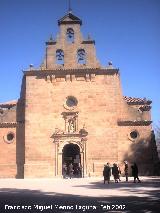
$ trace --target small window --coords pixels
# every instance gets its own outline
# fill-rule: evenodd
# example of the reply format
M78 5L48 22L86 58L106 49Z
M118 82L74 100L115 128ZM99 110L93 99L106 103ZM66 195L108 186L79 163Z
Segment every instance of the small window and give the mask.
M78 102L76 98L72 96L69 96L66 101L66 105L69 107L72 107L77 106Z
M67 42L70 43L74 43L74 32L72 28L68 28L67 31Z
M64 65L64 54L63 50L59 49L56 51L56 64L63 65Z
M86 54L84 49L79 49L77 52L77 60L79 64L86 64Z
M9 133L8 135L7 133L7 139L8 141L12 141L14 138L14 134L13 133Z
M8 132L4 137L4 141L7 143L12 143L13 142L15 138L15 134L12 132Z
M66 98L64 105L63 103L64 108L70 111L74 110L76 108L78 104L78 100L73 96L69 96L67 97Z
M135 139L139 136L138 135L137 131L133 131L130 133L130 137L133 139Z
M136 139L140 136L139 135L138 131L135 130L131 131L128 135L129 139L132 141L138 140Z

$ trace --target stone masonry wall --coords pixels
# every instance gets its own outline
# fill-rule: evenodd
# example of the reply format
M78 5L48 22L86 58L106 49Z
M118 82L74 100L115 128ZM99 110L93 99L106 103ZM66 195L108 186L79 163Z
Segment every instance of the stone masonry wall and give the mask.
M0 177L3 178L15 178L17 173L16 158L16 128L0 128ZM13 133L15 137L12 142L8 142L7 139L7 134L9 133Z
M26 115L25 142L25 177L36 176L54 176L55 166L55 151L53 141L51 137L54 131L57 127L63 130L65 129L65 122L62 113L67 110L63 107L67 96L72 96L76 97L78 101L78 105L75 110L79 112L78 121L79 130L85 124L88 133L87 150L87 171L88 175L99 174L101 171L103 165L108 160L113 162L118 161L118 137L117 126L118 110L117 106L121 97L120 98L119 76L115 74L116 75L97 75L94 82L82 80L76 80L71 82L67 82L61 79L53 84L51 82L47 83L44 78L38 79L34 76L27 76L26 85ZM32 173L34 168L35 173Z

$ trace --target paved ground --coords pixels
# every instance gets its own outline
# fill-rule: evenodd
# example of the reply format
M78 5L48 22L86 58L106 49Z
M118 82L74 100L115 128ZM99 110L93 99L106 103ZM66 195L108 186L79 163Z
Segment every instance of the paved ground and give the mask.
M102 178L61 179L26 179L22 180L10 179L0 179L0 213L7 212L13 213L24 212L45 212L63 212L74 212L102 212L142 212L160 212L160 177L141 177L142 182L134 184L131 177L127 184L122 177L121 183L114 183L113 181L109 184L103 184Z

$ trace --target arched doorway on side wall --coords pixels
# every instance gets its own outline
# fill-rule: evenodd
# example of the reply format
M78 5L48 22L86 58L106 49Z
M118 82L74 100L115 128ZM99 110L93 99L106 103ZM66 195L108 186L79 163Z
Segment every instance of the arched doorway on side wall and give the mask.
M82 173L81 158L80 149L78 145L77 144L69 143L71 144L67 144L63 147L62 154L62 175L63 173L63 168L64 166L67 167L67 172L66 176L70 175L69 174L68 168L71 163L73 166L73 177L82 177Z

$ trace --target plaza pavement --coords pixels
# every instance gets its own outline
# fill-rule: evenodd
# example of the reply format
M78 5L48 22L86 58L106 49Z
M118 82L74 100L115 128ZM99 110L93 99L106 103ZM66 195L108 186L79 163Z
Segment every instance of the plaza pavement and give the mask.
M133 178L129 177L129 182L126 182L123 176L120 183L114 183L113 178L110 184L103 184L103 178L97 177L99 178L84 178L62 179L0 179L0 213L7 212L13 213L24 212L34 212L32 213L41 212L56 212L68 213L71 212L96 212L129 212L143 212L147 213L154 212L160 212L160 177L140 177L142 183L133 183Z

